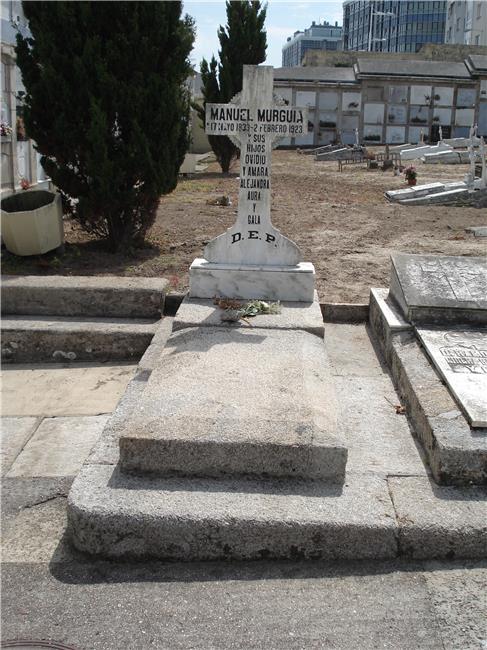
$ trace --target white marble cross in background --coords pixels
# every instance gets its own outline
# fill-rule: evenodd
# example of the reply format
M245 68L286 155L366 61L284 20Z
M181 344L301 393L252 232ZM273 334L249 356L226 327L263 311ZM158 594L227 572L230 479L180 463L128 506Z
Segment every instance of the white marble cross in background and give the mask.
M273 68L269 66L255 66L245 65L243 69L243 90L228 104L206 104L206 133L210 135L227 135L240 149L240 171L238 213L236 223L224 233L209 242L205 248L204 255L207 262L264 266L295 266L301 261L301 254L296 244L284 236L272 225L270 215L271 193L271 161L272 149L283 138L307 133L308 121L306 109L290 107L279 103L279 99L273 95ZM296 218L300 217L297 203L296 208Z

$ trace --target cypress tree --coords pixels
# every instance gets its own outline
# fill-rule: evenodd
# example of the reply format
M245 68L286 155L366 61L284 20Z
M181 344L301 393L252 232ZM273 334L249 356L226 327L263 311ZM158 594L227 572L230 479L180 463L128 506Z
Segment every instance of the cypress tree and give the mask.
M267 44L266 34L264 27L267 5L262 6L261 2L248 0L226 1L227 24L225 28L220 26L218 32L218 37L220 44L219 65L213 55L209 64L204 58L201 63L202 87L204 102L203 107L195 107L201 118L204 127L204 117L206 103L227 103L242 89L243 69L243 64L251 64L256 65L265 61ZM223 172L227 173L233 160L238 154L238 150L232 142L225 136L209 136L209 141Z
M25 105L25 121L28 133L42 155L41 164L71 209L72 215L87 232L106 239L113 251L140 244L155 219L160 195L171 191L176 187L179 168L189 144L189 96L185 85L190 69L188 57L195 38L192 18L181 18L182 2L35 2L22 2L33 38L17 37L16 55L26 90Z

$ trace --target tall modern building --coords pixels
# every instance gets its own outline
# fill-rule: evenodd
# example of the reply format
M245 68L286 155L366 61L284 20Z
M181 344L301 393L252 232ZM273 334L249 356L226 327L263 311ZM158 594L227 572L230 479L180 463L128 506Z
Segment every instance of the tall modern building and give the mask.
M447 4L447 12L445 36L445 43L450 44L462 44L480 46L487 46L487 2L484 0L449 0Z
M400 0L345 0L343 7L343 36L344 50L395 52L418 52L425 43L443 43L445 36L445 25L447 4L446 0L426 0L422 1Z
M283 67L291 67L300 66L305 52L310 49L338 50L342 49L342 27L336 22L332 25L325 21L323 24L316 24L314 21L311 26L303 31L296 31L293 36L288 38L286 43L282 49L282 63Z

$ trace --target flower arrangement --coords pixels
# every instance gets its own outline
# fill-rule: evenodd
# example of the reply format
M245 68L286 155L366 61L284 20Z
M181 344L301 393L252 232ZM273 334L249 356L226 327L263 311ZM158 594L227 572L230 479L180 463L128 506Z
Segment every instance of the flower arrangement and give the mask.
M412 165L404 169L405 178L407 181L411 181L416 180L417 176L416 168Z
M12 127L5 122L1 121L0 124L0 135L3 136L10 136L12 133Z

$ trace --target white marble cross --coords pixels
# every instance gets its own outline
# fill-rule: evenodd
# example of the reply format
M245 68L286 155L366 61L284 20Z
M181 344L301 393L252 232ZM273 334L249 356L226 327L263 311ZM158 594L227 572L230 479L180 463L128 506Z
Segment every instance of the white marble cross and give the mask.
M481 161L481 180L480 187L483 189L487 188L487 171L486 150L484 138L483 135L480 139L479 149Z
M470 129L469 136L469 143L468 148L469 154L470 168L470 172L465 176L465 180L468 186L472 188L474 187L475 179L475 163L476 159L474 139L476 135L477 129L477 125L473 125Z
M272 149L281 138L298 136L307 133L308 122L306 109L289 107L273 95L273 66L258 66L244 65L243 70L243 90L228 104L206 104L206 133L210 135L227 135L240 150L240 171L238 213L236 223L224 233L209 242L205 248L204 255L207 262L264 266L293 266L301 262L301 255L297 245L283 235L272 225L270 213L271 195L271 159ZM299 218L299 197L297 197L295 218Z

